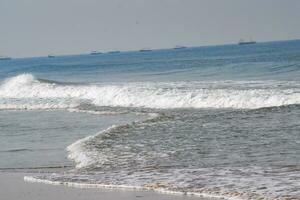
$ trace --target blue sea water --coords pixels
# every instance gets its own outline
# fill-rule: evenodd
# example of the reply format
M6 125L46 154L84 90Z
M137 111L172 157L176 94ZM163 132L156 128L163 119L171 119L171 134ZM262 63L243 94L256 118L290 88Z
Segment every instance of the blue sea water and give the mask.
M143 52L137 51L95 55L82 55L16 59L0 62L0 168L4 170L19 168L23 169L61 167L68 166L71 170L53 174L37 174L27 180L44 182L77 184L81 187L108 185L112 187L130 187L232 199L300 199L300 41L289 41L262 43L251 45L230 45L158 50Z

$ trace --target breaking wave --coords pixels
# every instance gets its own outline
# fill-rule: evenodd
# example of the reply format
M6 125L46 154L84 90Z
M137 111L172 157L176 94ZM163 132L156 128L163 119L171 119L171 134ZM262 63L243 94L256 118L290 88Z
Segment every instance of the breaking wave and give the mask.
M125 130L132 128L143 123L154 122L163 120L168 118L162 114L156 113L136 113L142 115L146 115L144 120L139 120L126 124L117 125L113 125L105 130L101 131L95 135L89 136L79 140L72 144L67 147L67 151L69 152L68 158L72 160L76 163L76 168L80 169L81 168L91 167L95 167L95 165L101 165L110 159L108 154L104 152L99 151L97 147L98 143L105 140L112 136L124 134Z
M156 83L114 83L105 85L101 84L67 84L46 80L42 80L36 79L32 74L23 74L11 78L4 81L0 87L0 109L44 109L73 108L84 102L92 103L98 106L125 107L135 107L165 109L172 108L223 108L246 109L253 109L265 107L272 107L296 104L300 104L300 84L297 82L245 82L214 82L210 83L198 82L170 82L166 83L162 82Z

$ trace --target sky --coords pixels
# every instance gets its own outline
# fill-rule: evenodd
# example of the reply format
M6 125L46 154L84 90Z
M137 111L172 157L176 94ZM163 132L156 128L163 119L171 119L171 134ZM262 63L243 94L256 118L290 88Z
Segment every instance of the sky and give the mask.
M50 54L58 55L87 53L93 50L104 51L119 50L124 51L145 48L171 48L177 45L194 46L200 46L237 43L242 38L247 39L252 38L257 41L287 40L300 38L300 0L295 0L0 0L0 55L19 57L44 56Z

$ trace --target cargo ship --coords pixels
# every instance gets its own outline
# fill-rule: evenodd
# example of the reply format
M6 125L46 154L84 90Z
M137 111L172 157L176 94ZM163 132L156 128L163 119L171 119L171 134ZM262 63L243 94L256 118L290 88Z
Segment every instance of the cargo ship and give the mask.
M184 49L188 47L182 46L176 46L172 49Z
M248 41L246 41L242 39L241 38L238 44L239 45L245 45L256 44L256 41L252 40L252 39Z
M146 48L138 50L141 52L148 52L153 50Z
M0 56L0 60L11 60L11 58L9 57L4 56Z
M89 54L92 55L99 55L103 53L98 51L97 51L93 51Z

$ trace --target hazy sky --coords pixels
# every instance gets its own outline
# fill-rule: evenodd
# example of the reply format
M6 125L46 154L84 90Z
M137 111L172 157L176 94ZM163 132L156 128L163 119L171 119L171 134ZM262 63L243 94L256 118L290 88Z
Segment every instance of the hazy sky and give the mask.
M55 54L74 54L88 52L92 50L106 51L111 50L128 50L144 48L166 48L178 45L196 46L229 43L236 43L241 38L247 39L251 37L258 41L284 40L300 38L300 0L0 0L0 54L18 57L46 55L50 53Z

